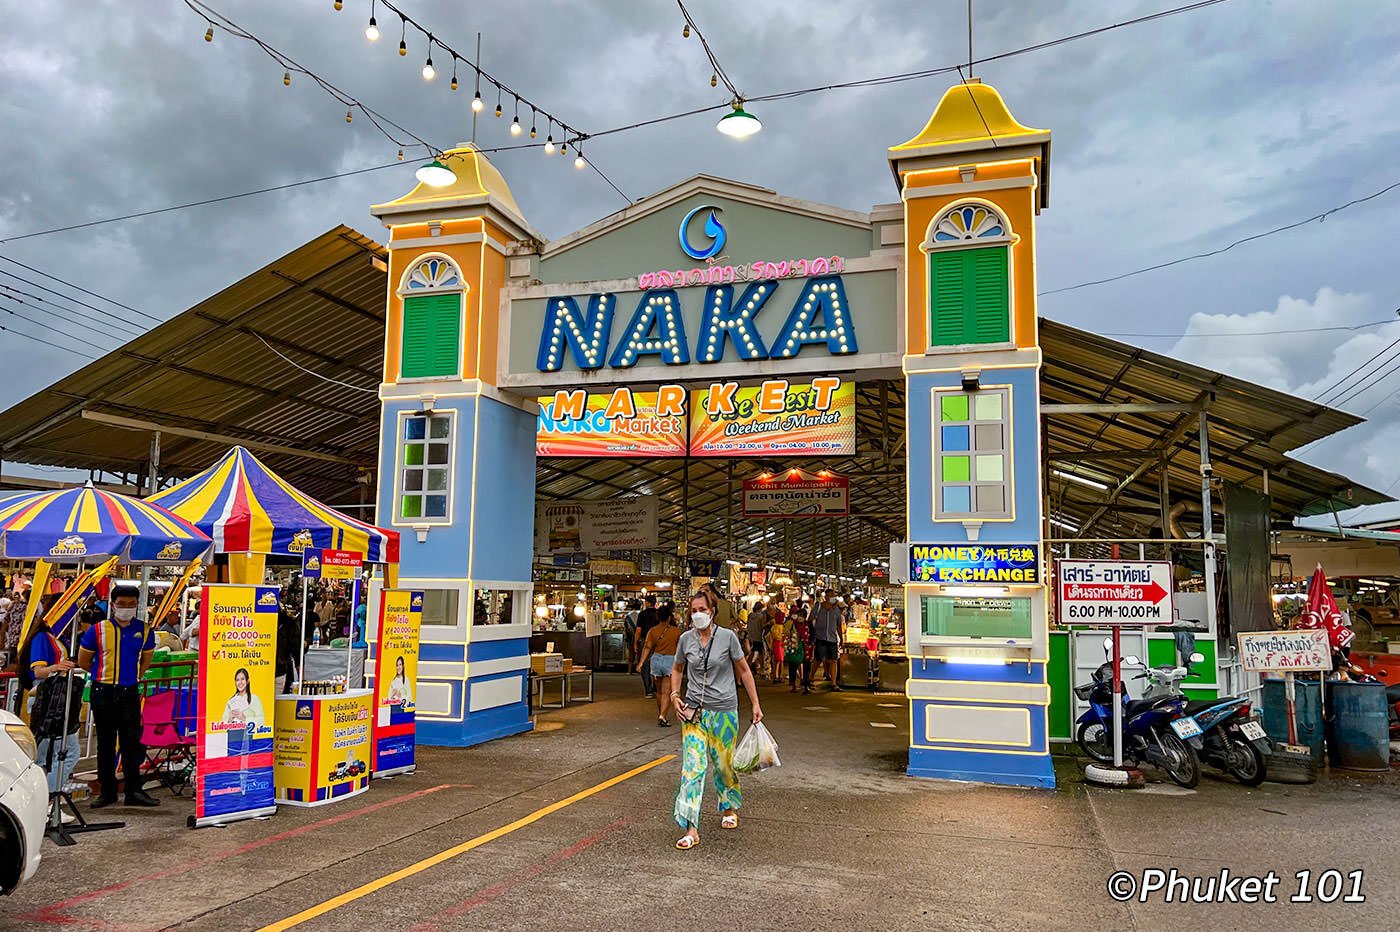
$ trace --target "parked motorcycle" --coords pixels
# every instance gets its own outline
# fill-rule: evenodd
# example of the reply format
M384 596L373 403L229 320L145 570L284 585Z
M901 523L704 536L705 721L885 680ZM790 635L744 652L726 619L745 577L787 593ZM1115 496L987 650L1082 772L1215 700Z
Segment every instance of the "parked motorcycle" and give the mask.
M1252 713L1250 701L1241 697L1223 697L1216 699L1187 700L1182 724L1174 726L1178 734L1187 739L1201 761L1227 773L1246 786L1259 786L1267 777L1267 763L1272 747L1257 716ZM1182 695L1178 684L1188 674L1186 668L1158 668L1163 675L1155 677L1142 698L1157 699ZM1191 655L1191 663L1201 662L1205 658L1199 653Z
M1123 760L1138 763L1151 763L1164 771L1172 781L1185 788L1194 788L1200 781L1200 764L1195 751L1179 733L1182 723L1189 721L1183 714L1188 700L1179 694L1132 700L1123 693ZM1111 764L1113 760L1113 724L1112 663L1104 663L1092 675L1092 682L1075 688L1075 695L1089 703L1089 708L1079 717L1076 741L1087 754L1098 762ZM1164 671L1148 669L1148 678L1160 678ZM1127 657L1130 666L1139 666L1137 658Z

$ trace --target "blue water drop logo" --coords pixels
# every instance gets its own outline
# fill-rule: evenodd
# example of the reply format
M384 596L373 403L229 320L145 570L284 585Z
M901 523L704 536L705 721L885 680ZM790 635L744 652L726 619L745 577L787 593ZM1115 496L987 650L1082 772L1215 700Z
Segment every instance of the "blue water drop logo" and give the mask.
M685 254L694 260L703 261L719 254L726 243L726 230L715 214L722 209L709 205L702 205L693 209L686 214L679 228L679 239L680 245ZM703 228L704 235L711 240L711 244L703 250L697 249L689 243L688 232L692 218L698 213L706 209L710 211Z

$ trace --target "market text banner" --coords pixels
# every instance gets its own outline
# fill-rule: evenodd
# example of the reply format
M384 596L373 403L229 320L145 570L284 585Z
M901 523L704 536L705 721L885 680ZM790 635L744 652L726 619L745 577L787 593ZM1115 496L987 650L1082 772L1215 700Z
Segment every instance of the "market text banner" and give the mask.
M712 457L786 455L791 456L854 455L856 434L855 384L832 377L820 377L806 381L768 380L757 386L740 388L736 382L718 383L692 393L690 455Z
M1064 624L1121 625L1125 626L1170 624L1173 620L1172 584L1173 574L1171 562L1149 561L1100 561L1058 560L1057 569L1058 620Z
M1039 544L982 545L933 545L911 544L909 548L910 560L910 583L927 584L1008 584L1031 585L1040 583Z
M793 517L830 517L849 515L849 479L824 470L815 474L797 469L791 469L786 472L774 475L765 473L757 478L743 481L742 514L747 517L786 518Z
M200 611L196 753L195 826L216 825L275 813L273 754L274 669L279 602L277 587L220 584L204 586Z
M658 500L654 495L601 501L537 504L536 521L536 552L543 553L594 552L616 550L647 550L658 546Z
M376 640L375 678L374 683L376 713L372 770L374 777L386 776L411 771L415 766L415 698L423 599L423 591L386 589L381 594L379 628Z
M1237 635L1243 669L1252 672L1280 672L1327 671L1332 669L1332 654L1327 630L1323 628L1241 633Z
M537 399L540 409L537 424L536 455L564 457L684 457L686 450L685 421L685 390L678 386L666 386L663 392L635 392L623 386L610 394L587 394L582 390L566 391Z

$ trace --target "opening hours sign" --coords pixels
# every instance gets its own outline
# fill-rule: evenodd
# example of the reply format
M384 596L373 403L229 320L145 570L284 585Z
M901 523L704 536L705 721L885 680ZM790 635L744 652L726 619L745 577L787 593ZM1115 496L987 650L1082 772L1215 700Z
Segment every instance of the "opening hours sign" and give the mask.
M1119 625L1151 625L1170 624L1173 619L1172 588L1172 564L1168 562L1132 561L1095 561L1061 560L1057 562L1057 590L1060 622L1067 624Z

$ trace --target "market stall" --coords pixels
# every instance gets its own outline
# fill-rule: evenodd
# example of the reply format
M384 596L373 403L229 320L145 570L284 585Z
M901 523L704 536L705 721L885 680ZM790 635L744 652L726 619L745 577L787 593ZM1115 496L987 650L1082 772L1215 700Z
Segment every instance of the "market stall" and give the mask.
M369 600L362 595L368 579L364 564L383 565L382 589L396 584L400 535L342 514L295 489L242 447L233 447L217 464L151 498L205 530L213 537L215 553L227 557L230 581L252 586L263 582L269 562L299 569L303 585L282 590L283 604L301 602L305 633L310 583L348 590L350 610L341 639L321 647L318 631L309 649L303 641L296 683L275 698L275 775L277 800L294 805L318 805L358 794L369 786L376 700L363 675L373 659L369 642ZM412 660L416 670L417 649L415 640Z

